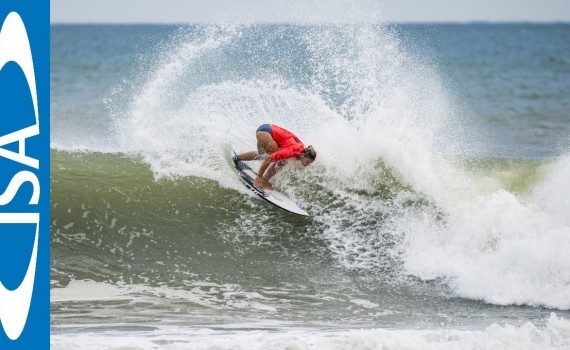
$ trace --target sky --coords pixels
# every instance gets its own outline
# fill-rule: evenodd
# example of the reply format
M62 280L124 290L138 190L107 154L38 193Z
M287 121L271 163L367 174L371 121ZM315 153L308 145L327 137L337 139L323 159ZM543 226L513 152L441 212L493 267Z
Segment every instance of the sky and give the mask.
M514 21L535 22L570 22L570 0L51 0L51 23L207 23L212 22L249 23L253 22L286 23L389 22L510 22Z

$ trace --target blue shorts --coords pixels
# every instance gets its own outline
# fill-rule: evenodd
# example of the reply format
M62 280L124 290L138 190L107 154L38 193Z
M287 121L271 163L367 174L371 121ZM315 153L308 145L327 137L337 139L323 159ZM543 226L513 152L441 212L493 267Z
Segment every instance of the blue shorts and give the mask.
M273 136L270 124L264 124L260 126L259 126L256 132L265 132L269 133L273 138Z

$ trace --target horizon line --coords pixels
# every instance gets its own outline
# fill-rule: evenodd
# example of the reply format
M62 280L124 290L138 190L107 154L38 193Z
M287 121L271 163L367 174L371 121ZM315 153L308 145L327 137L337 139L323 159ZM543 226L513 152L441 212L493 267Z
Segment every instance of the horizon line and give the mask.
M568 20L465 20L419 21L375 21L331 22L310 22L262 21L251 22L215 21L172 22L130 21L125 22L109 21L58 21L54 22L50 21L50 26L53 25L172 25L176 26L189 25L227 24L242 25L252 25L256 24L269 25L280 25L284 24L295 25L335 25L358 24L385 24L389 25L408 24L456 24L461 25L484 24L535 24L539 25L552 24L570 24L570 19Z

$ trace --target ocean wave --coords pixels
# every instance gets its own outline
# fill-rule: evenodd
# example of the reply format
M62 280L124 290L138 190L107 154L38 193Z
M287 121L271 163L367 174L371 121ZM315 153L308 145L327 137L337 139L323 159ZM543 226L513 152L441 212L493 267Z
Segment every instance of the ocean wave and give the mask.
M157 177L143 158L122 154L52 151L52 248L56 270L52 274L58 285L65 285L74 278L133 283L163 283L183 276L181 271L203 274L210 270L207 264L232 273L222 255L239 265L247 264L252 255L258 260L287 259L292 254L302 260L306 256L312 264L329 264L333 258L335 268L364 272L367 277L393 284L412 283L409 277L416 277L449 287L460 296L500 304L542 305L567 309L566 257L564 246L567 225L564 213L565 197L553 196L566 168L563 161L553 164L505 161L500 167L495 159L485 162L472 171L471 186L463 192L432 195L421 191L421 187L402 180L397 171L378 161L367 189L338 178L338 172L327 176L326 165L316 165L319 169L302 173L294 167L285 170L277 184L293 197L307 205L311 218L301 219L263 204L245 190L233 172L228 157L220 155L218 172L226 174L222 183L198 176ZM529 173L535 174L535 181L521 187L519 175L527 178ZM505 184L524 190L518 196L505 190ZM489 183L495 176L498 168L503 175L501 181ZM299 278L306 281L312 278L310 274ZM440 199L455 200L451 205Z

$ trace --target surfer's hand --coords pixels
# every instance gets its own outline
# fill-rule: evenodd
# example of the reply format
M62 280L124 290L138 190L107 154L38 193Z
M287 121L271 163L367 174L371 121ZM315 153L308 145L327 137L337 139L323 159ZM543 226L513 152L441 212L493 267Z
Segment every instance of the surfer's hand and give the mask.
M264 189L269 190L273 190L273 188L271 184L270 185L269 181L264 179L262 184Z

